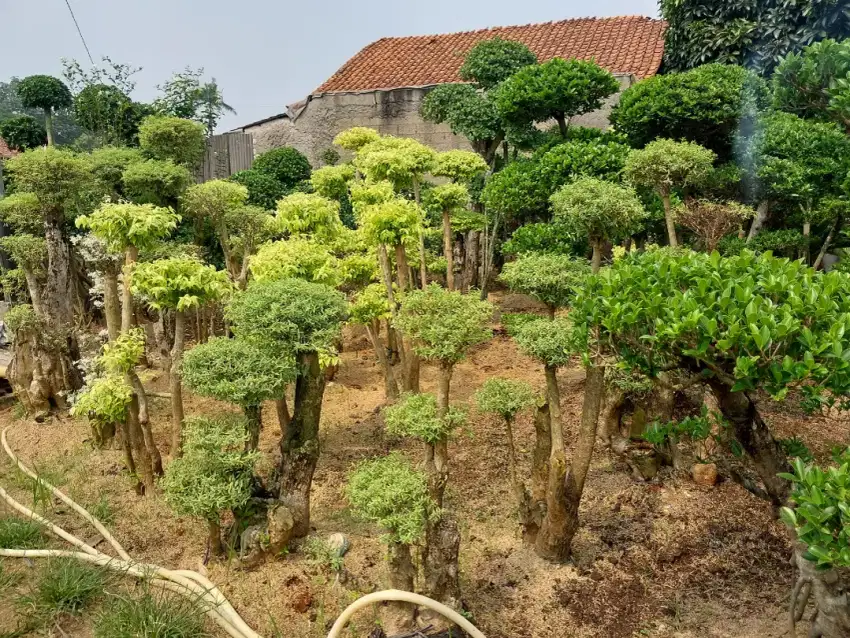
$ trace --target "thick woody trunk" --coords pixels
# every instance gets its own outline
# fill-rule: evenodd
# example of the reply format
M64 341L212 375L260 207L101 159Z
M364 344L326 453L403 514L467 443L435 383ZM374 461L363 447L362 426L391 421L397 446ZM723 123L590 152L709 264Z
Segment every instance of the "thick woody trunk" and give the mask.
M42 302L41 285L32 269L22 267L27 285L28 290L32 307L38 317L44 317L45 315L44 307Z
M537 407L534 418L535 432L535 446L532 456L531 503L533 526L529 526L527 536L528 542L533 544L535 540L546 511L546 496L548 484L549 468L549 463L551 452L551 418L548 401Z
M410 545L391 541L388 546L388 585L390 589L413 592L416 573L416 568L413 563ZM384 632L389 636L393 636L410 633L414 628L416 607L412 604L400 602L390 602L381 610L381 616Z
M493 222L493 227L490 235L485 229L485 246L483 251L483 261L480 300L486 300L488 296L490 282L495 253L496 240L498 233L500 221L500 216L497 214Z
M565 499L566 462L560 408L560 394L557 378L557 369L553 366L545 366L547 400L550 413L550 433L551 441L548 478L546 493L546 512L536 539L536 553L547 559L557 561L565 560L569 555L569 545L564 546L564 539L568 522Z
M293 522L292 537L297 538L305 536L310 532L310 494L313 475L319 456L319 428L323 396L327 379L320 368L318 353L308 352L300 355L300 371L296 381L294 410L289 426L281 440L280 485L279 500L290 510Z
M224 547L221 538L221 532L219 520L209 519L208 522L208 538L210 549L210 553L215 556L222 556L224 553Z
M171 352L171 368L169 377L170 383L172 416L171 439L171 455L177 457L181 455L182 439L182 427L184 416L182 397L182 382L181 367L185 336L185 311L175 311L174 340Z
M121 319L121 331L126 332L132 327L134 316L132 293L130 288L133 268L138 256L138 250L131 246L125 250L125 262L123 272L123 289Z
M621 420L625 398L625 393L617 387L609 386L605 392L605 399L602 405L597 433L599 439L608 447L612 447L615 442L623 438L621 431Z
M447 261L446 280L446 285L448 290L454 290L454 270L452 236L452 232L450 216L448 211L443 211L442 219L443 231L443 243L444 255Z
M777 506L783 505L789 496L790 488L789 483L777 475L783 472L790 472L790 467L786 456L778 442L773 437L769 428L762 419L752 399L743 391L733 392L723 383L716 381L711 384L724 418L731 424L736 438L753 462L755 468L764 485L772 503Z
M143 486L143 492L149 494L153 492L155 483L152 464L150 456L145 445L138 414L138 399L133 393L128 411L127 424L128 426L127 431L129 435L129 444L132 450L137 469L140 473Z
M119 299L117 272L107 270L102 273L103 278L104 292L104 312L109 340L113 341L118 338L121 328L121 307Z
M411 276L409 263L408 263L404 246L399 244L395 246L396 266L399 291L402 293L412 288Z
M285 395L279 399L275 400L275 406L280 430L282 435L285 436L291 419L286 398Z
M602 242L594 241L592 247L592 261L591 259L592 273L597 274L601 268L602 254Z
M382 371L384 377L386 398L388 403L393 403L399 398L399 391L392 366L387 355L387 350L382 340L378 331L378 322L366 326L367 333L372 343L375 354Z
M751 242L759 233L767 220L769 212L769 200L763 200L758 205L755 217L750 228L746 239L747 243Z
M463 291L465 292L474 287L478 282L478 273L479 243L480 231L471 230L467 233L465 259L463 275Z
M528 538L530 534L536 534L536 529L530 529L534 527L532 509L530 496L524 482L519 476L513 431L512 419L505 419L508 449L509 470L511 478L512 488L517 504L519 515L520 523L523 529L523 537Z
M667 190L662 190L661 195L663 203L665 215L665 219L668 237L669 245L674 248L678 247L679 244L675 227L675 221L673 217L671 199L671 193Z
M245 451L250 452L258 449L260 432L262 428L262 410L260 405L243 406L243 412L245 414L249 438L246 442Z
M808 634L809 638L845 638L850 635L850 600L847 593L850 589L850 569L846 568L819 570L813 562L807 560L803 557L804 547L796 547L794 555L794 562L798 568L801 581L808 582L816 610L816 614ZM805 606L805 601L791 597L795 608L790 611L796 616L798 606Z

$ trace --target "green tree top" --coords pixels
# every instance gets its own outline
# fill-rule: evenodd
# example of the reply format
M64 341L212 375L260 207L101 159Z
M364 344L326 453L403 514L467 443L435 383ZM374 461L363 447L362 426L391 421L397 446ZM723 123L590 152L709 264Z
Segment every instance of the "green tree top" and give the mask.
M461 184L449 182L449 183L437 185L427 191L424 198L423 205L425 209L440 214L445 211L452 213L464 210L468 207L470 200L470 196L467 187Z
M259 206L267 210L274 210L278 201L287 194L288 189L271 175L254 169L236 172L229 179L245 186L248 190L248 204Z
M33 117L28 115L20 115L0 121L0 136L11 149L21 151L45 145L47 141L47 135L45 127Z
M31 192L37 196L42 217L54 223L61 221L66 211L70 211L84 190L90 187L93 181L89 163L86 158L66 150L49 147L26 151L6 161L4 167L14 178L18 192Z
M437 124L448 123L453 133L467 138L478 148L482 148L482 144L495 139L501 141L504 137L504 127L492 98L488 94L483 94L470 84L441 84L430 91L422 102L421 111L424 118Z
M41 109L48 112L72 106L73 98L67 86L60 80L54 77L45 75L33 75L22 79L17 83L16 91L24 107Z
M177 204L180 197L192 181L191 174L187 168L170 160L147 160L129 164L123 173L122 178L124 192L129 200L141 204L149 203L161 206L172 206Z
M415 179L419 179L433 168L437 153L429 147L413 139L384 136L360 148L354 161L354 166L372 181L389 180L398 189L410 186Z
M408 544L417 542L423 537L427 521L439 513L428 492L427 477L424 472L416 469L397 452L386 457L361 462L349 476L346 494L350 504L360 517L378 525L388 532L388 541Z
M214 337L188 351L184 356L182 364L183 382L195 393L242 406L252 406L259 405L268 400L280 398L283 394L286 385L295 378L294 363L291 359L279 356L275 353L244 340L221 337Z
M339 214L340 206L338 202L316 194L293 193L278 201L275 219L276 227L282 232L292 235L307 235L323 240L333 239L339 232L342 226Z
M333 143L349 151L358 151L364 146L370 143L378 140L381 136L376 130L365 127L354 127L340 133L334 138Z
M528 383L499 377L489 379L476 391L475 399L478 409L483 412L488 412L496 414L508 421L513 421L518 413L536 403L539 396Z
M11 226L16 232L22 232L32 234L41 234L43 230L43 223L41 215L41 207L38 197L35 193L23 191L10 194L0 199L0 220Z
M182 118L158 115L152 115L144 119L139 128L139 143L142 149L156 160L170 160L179 165L194 168L202 159L206 146L204 127L200 124Z
M37 273L43 273L47 259L47 246L44 237L21 233L0 237L0 248L10 256L14 262L26 271Z
M280 147L268 151L258 156L254 161L252 169L268 175L275 179L287 189L291 189L301 182L310 178L311 166L306 157L297 149L290 147Z
M576 340L572 321L561 316L554 319L540 318L521 323L512 334L521 351L545 365L556 367L562 367L568 365L572 359L572 354L575 350Z
M168 237L176 228L181 218L170 209L155 206L151 204L111 203L104 203L89 215L79 216L75 222L78 227L87 229L104 242L110 252L119 253L130 247L134 247L141 250L148 249L158 242Z
M451 150L437 154L431 173L436 176L444 176L456 183L466 184L488 170L488 165L478 153L461 150Z
M716 156L713 151L691 142L677 142L666 138L651 142L644 149L631 152L626 164L626 178L635 184L652 187L660 192L669 194L673 188L680 188L697 184L711 173Z
M446 290L433 283L426 290L415 290L406 295L397 322L402 331L414 340L413 348L420 357L453 364L463 359L470 348L487 340L492 336L488 325L493 315L493 306L488 302L479 300L473 296Z
M372 183L360 181L358 182L352 182L350 192L352 204L355 214L359 220L366 207L387 202L395 198L395 192L392 184L387 181L383 181Z
M334 166L326 166L313 171L310 178L311 184L315 192L324 197L331 199L338 200L348 194L349 184L355 175L355 168L350 164L342 164Z
M132 401L133 389L123 376L114 374L94 378L77 394L70 411L73 416L83 416L100 425L120 424L126 421L129 407Z
M569 307L577 288L590 273L590 269L586 260L577 260L567 255L535 253L527 253L518 257L515 261L506 263L499 278L504 283L512 290L535 297L552 310Z
M383 410L387 432L393 435L417 438L429 444L434 444L449 437L457 428L463 426L466 421L466 413L458 408L450 407L444 418L438 416L437 401L433 394L425 393L403 395L397 403L387 407Z
M340 262L331 252L325 244L302 237L293 237L289 239L267 243L261 246L250 262L250 270L254 280L258 282L273 281L284 279L295 278L332 287L338 286L341 282Z
M145 345L145 338L144 331L140 328L135 328L121 334L117 339L104 345L103 353L98 361L108 374L118 374L123 375L129 372L139 361L144 353Z
M119 197L124 194L123 187L123 172L132 164L141 162L145 159L139 149L135 148L107 146L93 150L89 156L90 166L94 175L109 193Z
M226 272L218 270L195 259L179 257L135 264L131 285L133 293L143 298L147 305L155 309L172 309L183 311L220 299L230 291L231 286Z
M477 43L466 56L459 72L461 79L475 83L480 87L486 90L491 89L511 76L520 69L537 63L537 57L522 43L497 37Z
M232 181L220 180L211 180L206 182L190 186L183 195L182 201L184 210L188 213L200 218L207 218L215 225L223 222L230 212L245 205L248 198L248 188Z
M365 237L370 245L384 244L389 246L402 245L413 242L418 236L419 230L423 222L423 216L421 208L414 201L398 198L394 198L383 203L358 208L360 226Z
M375 321L390 319L392 315L385 285L375 283L367 286L358 293L349 310L349 320L353 323L361 325L369 325Z

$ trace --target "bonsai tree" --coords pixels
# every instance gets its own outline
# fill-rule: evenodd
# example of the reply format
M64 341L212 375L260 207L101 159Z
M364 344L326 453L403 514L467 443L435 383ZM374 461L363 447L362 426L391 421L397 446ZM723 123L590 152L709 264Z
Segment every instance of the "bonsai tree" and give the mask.
M569 60L555 58L544 63L523 67L502 82L495 90L495 105L500 116L507 121L518 124L543 122L553 119L557 121L562 137L567 138L567 122L572 117L599 109L604 100L619 89L619 84L612 74L591 61Z
M243 410L249 435L246 445L249 451L257 450L262 422L262 404L266 401L282 398L287 383L295 378L294 363L288 358L282 358L246 340L215 337L187 351L183 361L182 372L184 384L194 393L235 404Z
M671 198L674 189L695 185L711 173L715 156L714 152L691 142L678 142L667 139L659 139L647 145L645 149L635 151L629 156L626 166L626 176L634 185L651 187L656 191L663 201L669 244L674 248L679 245L676 233Z
M520 42L495 37L479 42L469 50L459 71L460 78L465 81L474 83L484 90L489 90L495 87L521 69L538 63L536 57L527 46Z
M47 139L47 134L45 128L34 118L28 115L20 115L3 120L0 124L0 135L11 149L15 150L22 151L44 145Z
M388 544L388 588L414 592L417 570L413 561L411 546L422 541L428 521L439 513L429 494L426 474L414 468L399 454L395 453L385 457L361 462L349 475L346 493L349 502L359 517L382 528L385 533L382 539ZM383 615L383 626L386 631L395 634L413 629L416 609L411 603L389 603Z
M187 119L160 115L152 115L145 118L139 127L139 144L142 149L156 160L165 161L171 161L190 170L195 168L203 157L206 147L205 133L203 125Z
M319 455L319 427L326 377L320 367L320 352L326 352L337 337L346 315L346 303L342 294L327 286L296 279L284 279L264 282L252 282L244 292L237 293L226 307L225 314L237 338L246 339L282 358L296 357L295 400L291 421L286 426L281 440L280 483L279 501L292 512L293 524L291 532L293 539L307 535L310 529L310 492L313 474Z
M141 297L148 306L158 311L169 310L174 312L174 340L171 352L171 368L169 376L172 414L171 450L173 457L181 454L181 436L184 413L183 409L181 371L186 329L185 320L186 312L222 298L230 289L227 274L192 258L177 257L137 264L131 276L131 291Z
M277 212L273 222L278 231L290 236L299 235L306 235L321 241L330 241L338 235L342 226L339 215L340 207L338 203L320 195L301 193L293 193L280 200L277 204Z
M261 154L253 161L252 170L258 171L275 179L288 192L292 190L300 183L310 178L311 168L310 164L306 157L296 149L291 147L279 147Z
M349 310L349 322L364 326L375 351L375 355L382 370L384 377L386 398L389 403L393 403L399 398L399 388L392 365L387 353L388 349L381 336L381 323L389 320L392 316L389 300L386 295L386 291L382 284L370 284L358 293Z
M675 210L675 218L678 223L692 231L698 239L702 247L708 252L712 252L717 249L722 239L730 233L737 230L743 232L743 226L745 222L754 216L755 212L752 208L734 201L726 202L719 202L703 199L689 199L680 207Z
M136 148L107 146L93 150L88 156L91 171L106 193L114 200L128 199L124 190L123 177L124 171L132 164L140 163L145 159L140 150Z
M434 187L428 191L426 199L426 208L435 212L442 218L443 242L443 251L446 262L446 285L448 290L455 290L454 271L453 243L452 239L453 233L451 219L453 214L466 209L470 201L468 189L463 185L455 183L446 183Z
M563 187L552 196L552 206L556 218L567 230L580 237L586 237L593 249L592 264L592 272L596 274L600 270L602 253L605 243L627 237L638 230L646 214L637 196L631 189L594 178L587 177L578 179Z
M513 423L518 413L537 403L537 396L532 387L525 382L499 378L490 378L480 387L475 396L476 405L480 411L495 414L503 420L506 429L508 448L508 462L512 485L519 510L519 518L524 530L530 530L534 527L531 499L523 481L519 475L513 430Z
M127 198L134 203L141 204L152 204L162 207L176 207L183 193L192 181L191 175L188 169L184 166L176 164L170 160L161 161L157 160L148 160L129 164L122 174L123 191Z
M334 138L333 143L346 150L354 152L358 151L363 147L370 143L378 140L381 136L376 130L366 127L353 127L340 133Z
M313 189L316 193L326 198L339 201L348 194L350 182L355 178L355 170L352 164L343 164L339 165L326 166L314 170L310 177L310 182Z
M45 75L33 75L20 80L16 86L16 91L24 108L42 109L44 115L48 146L54 146L53 116L55 111L73 106L73 98L67 86L60 80L54 77Z
M550 318L554 318L557 310L568 307L576 289L590 272L586 262L578 261L567 255L535 253L525 253L512 262L505 263L499 279L514 291L529 295L546 305Z
M247 285L251 262L257 251L257 247L267 240L271 234L273 219L266 210L258 206L247 205L229 211L225 217L225 225L228 230L231 245L230 250L231 257L238 266L238 270L235 282L239 288L244 290Z
M225 552L221 537L220 518L222 511L237 509L246 505L251 495L252 474L258 453L246 451L249 435L241 418L233 416L197 417L187 420L183 456L172 461L161 484L167 504L179 515L196 517L206 521L208 528L208 547L213 555L220 556Z
M264 282L295 278L336 288L341 282L340 263L324 244L298 237L288 239L264 244L251 261L250 270L253 280L260 282Z

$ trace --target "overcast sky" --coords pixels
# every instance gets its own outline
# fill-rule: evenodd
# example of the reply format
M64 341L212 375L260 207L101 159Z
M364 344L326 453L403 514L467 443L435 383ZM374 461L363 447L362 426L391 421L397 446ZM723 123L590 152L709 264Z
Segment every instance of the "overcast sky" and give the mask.
M657 16L657 0L430 0L423 2L376 0L296 0L69 0L96 63L106 54L116 61L144 67L137 77L136 100L152 100L156 85L187 65L204 68L208 77L215 77L237 115L227 115L219 126L223 131L284 111L285 105L304 98L364 46L381 37L429 34L592 16L640 15ZM61 57L75 58L88 67L87 57L64 0L0 0L0 27L4 52L0 57L0 81L35 74L61 74Z

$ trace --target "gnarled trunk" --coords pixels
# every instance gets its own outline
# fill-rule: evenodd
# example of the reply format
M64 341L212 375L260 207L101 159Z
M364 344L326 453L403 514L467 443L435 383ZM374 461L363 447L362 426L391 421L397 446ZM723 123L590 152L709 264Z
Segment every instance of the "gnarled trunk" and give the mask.
M260 432L262 425L262 407L259 405L248 405L243 407L243 411L245 415L249 437L245 445L245 452L254 451L258 449Z
M416 569L413 563L410 544L389 541L388 550L388 584L390 589L413 592ZM405 634L413 630L415 625L416 606L409 603L399 602L390 602L381 610L381 617L385 633L390 636Z
M815 564L803 558L803 547L797 547L793 558L800 573L800 582L809 584L810 590L817 612L808 635L811 638L844 638L850 635L850 599L847 592L850 591L850 569L846 568L822 570L818 570ZM796 616L798 604L804 606L806 601L799 601L792 597L792 608L790 613Z
M152 493L154 489L155 483L151 459L145 444L138 413L138 397L133 393L128 411L127 422L127 432L129 436L129 444L132 450L134 458L136 462L136 467L141 473L141 479L144 489L140 492L147 493Z
M211 554L215 556L220 556L224 554L224 547L221 538L221 530L219 521L214 519L208 519L208 538Z
M529 543L534 543L546 511L546 498L549 470L549 461L551 453L551 419L548 401L536 409L534 418L535 432L535 446L532 456L531 501L531 510L533 525L528 525L526 538Z
M460 588L458 568L460 533L456 520L447 512L443 512L439 520L428 525L426 531L426 544L424 560L425 589L429 597L456 610L460 610ZM426 624L432 624L438 628L447 624L443 617L423 611L422 617Z
M463 286L462 291L466 292L471 288L475 287L478 282L479 246L480 231L471 230L467 233L466 244L465 259L463 275Z
M505 419L506 432L507 436L509 469L511 478L512 488L517 504L520 522L523 529L523 537L528 538L530 534L536 534L536 529L529 529L534 527L532 509L530 496L524 482L519 476L513 431L512 419Z
M282 435L285 436L288 427L291 420L286 397L284 396L274 401L280 429Z

